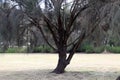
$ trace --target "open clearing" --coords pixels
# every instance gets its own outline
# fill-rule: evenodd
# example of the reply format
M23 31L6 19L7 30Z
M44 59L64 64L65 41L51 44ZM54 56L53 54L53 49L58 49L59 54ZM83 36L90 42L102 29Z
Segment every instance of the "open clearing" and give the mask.
M63 74L57 75L58 74L48 73L54 69L57 63L58 56L55 54L48 54L42 53L44 54L1 54L0 57L0 80L115 80L118 75L120 75L120 54L75 54L73 58L71 63L66 69L67 72Z

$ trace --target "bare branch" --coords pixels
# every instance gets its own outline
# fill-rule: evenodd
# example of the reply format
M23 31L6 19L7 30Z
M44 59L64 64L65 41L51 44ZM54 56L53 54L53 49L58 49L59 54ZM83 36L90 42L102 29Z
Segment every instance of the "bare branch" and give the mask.
M50 31L52 35L56 45L58 46L58 43L57 34L55 34L55 30L54 32L52 25L53 26L49 20L45 15L44 18L44 19L46 23L48 28Z
M52 46L52 44L50 44L50 43L46 37L41 27L39 25L38 27L43 37L47 43L52 49L56 51L57 49Z
M66 46L68 47L74 44L80 37L81 36L78 37L73 41Z
M81 9L74 16L74 17L71 16L70 22L69 23L67 27L67 32L68 32L68 35L67 38L69 38L70 35L70 36L73 29L71 30L72 25L73 25L74 22L81 12L84 11L85 9L88 8L88 6L86 6ZM72 14L71 15L72 15Z
M48 40L45 35L45 34L42 29L40 25L38 23L34 22L34 19L33 21L29 20L29 21L35 25L40 31L44 39L47 43L53 50L58 50L51 45L53 44L50 44Z
M68 64L69 64L76 50L85 38L85 32L84 30L81 34L81 36L80 36L78 41L75 43L70 51L70 53L67 59Z

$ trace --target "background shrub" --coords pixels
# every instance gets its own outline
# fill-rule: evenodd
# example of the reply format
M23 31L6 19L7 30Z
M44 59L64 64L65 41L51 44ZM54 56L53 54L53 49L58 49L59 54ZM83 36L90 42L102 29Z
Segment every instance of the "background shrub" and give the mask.
M107 46L106 49L108 52L115 53L120 53L120 46L115 46L117 47L113 46L115 47Z
M26 53L27 52L27 48L23 48L18 47L14 48L9 48L4 52L9 53Z
M3 53L2 49L0 47L0 53Z
M42 45L44 46L35 47L33 50L34 53L50 53L54 52L52 48L46 45Z
M93 47L95 46L88 44L84 44L86 45L82 45L82 46L78 48L77 52L81 52L90 53L102 53L104 51L105 47L103 46L97 47Z
M95 53L100 53L104 52L105 48L104 46L99 46L101 47L95 47L94 50Z
M85 48L85 52L88 53L94 53L94 47L92 45L88 45L83 48Z

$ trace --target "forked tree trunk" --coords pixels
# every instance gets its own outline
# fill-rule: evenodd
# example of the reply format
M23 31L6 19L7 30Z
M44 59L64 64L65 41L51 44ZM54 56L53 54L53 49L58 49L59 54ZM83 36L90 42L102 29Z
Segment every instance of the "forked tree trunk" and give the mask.
M8 49L9 45L9 42L7 41L5 41L3 45L2 52L4 52Z
M65 46L63 49L61 46L61 50L60 48L58 52L59 57L58 55L59 59L58 57L58 62L57 66L54 70L53 72L58 74L63 73L64 73L65 69L68 64L67 63L67 54Z
M57 66L53 72L58 74L66 72L65 71L65 69L67 65L66 62L66 60L65 56L63 57L59 57L58 63Z
M70 62L76 50L79 46L79 44L80 46L85 37L85 32L82 33L84 34L80 34L82 35L78 38L80 38L76 44L73 44L75 45L71 48L68 58L67 55L67 47L64 47L67 45L62 42L60 46L58 46L58 49L59 57L57 66L53 72L58 74L63 73L64 73L65 69L66 68L69 63L70 65Z
M65 55L59 54L59 57L57 66L54 70L53 73L60 74L65 72L65 68L69 65L72 58L74 54L70 54L68 58L66 60L66 52Z
M67 52L65 47L64 49L61 50L60 48L60 50L58 54L59 54L58 62L57 66L54 70L53 73L60 74L65 72L65 68L67 67L67 64L68 66L74 54L74 52L69 54L68 58L67 56Z

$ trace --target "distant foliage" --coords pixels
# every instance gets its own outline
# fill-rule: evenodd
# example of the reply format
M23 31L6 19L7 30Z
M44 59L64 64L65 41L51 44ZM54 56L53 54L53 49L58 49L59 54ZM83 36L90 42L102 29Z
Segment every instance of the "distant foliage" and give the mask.
M48 46L44 45L44 46L35 47L33 50L34 53L53 53L54 52L52 48Z
M3 52L1 48L0 49L0 53L2 53Z
M6 51L6 53L26 53L27 52L27 48L8 48Z
M106 48L108 52L115 53L120 53L120 46L116 47L112 47L108 46Z
M77 52L81 52L92 53L100 53L104 52L105 48L104 46L95 47L91 44L85 44L81 46L80 46L77 51Z

